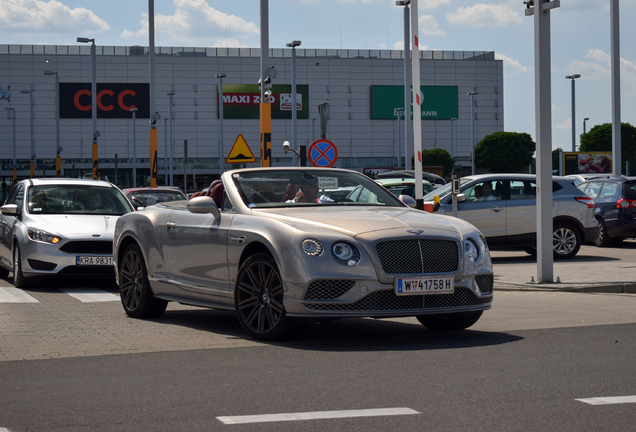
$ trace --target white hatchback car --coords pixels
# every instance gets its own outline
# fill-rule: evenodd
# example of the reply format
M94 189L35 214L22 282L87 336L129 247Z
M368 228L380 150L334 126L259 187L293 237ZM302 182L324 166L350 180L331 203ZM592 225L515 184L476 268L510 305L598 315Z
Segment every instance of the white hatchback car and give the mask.
M59 275L114 275L112 254L115 222L122 215L133 211L132 205L117 187L107 182L94 180L49 178L22 180L12 189L5 203L1 208L0 225L0 277L5 278L13 271L14 286L19 288L27 285L31 277Z

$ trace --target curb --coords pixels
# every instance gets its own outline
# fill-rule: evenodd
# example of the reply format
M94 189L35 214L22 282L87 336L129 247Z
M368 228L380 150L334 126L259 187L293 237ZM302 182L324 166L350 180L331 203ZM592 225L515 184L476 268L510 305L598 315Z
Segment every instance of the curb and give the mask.
M618 294L624 293L627 294L636 294L636 283L631 282L627 283L592 284L585 285L581 284L554 284L506 284L500 283L494 285L494 290L499 291L536 291L559 292L611 293Z

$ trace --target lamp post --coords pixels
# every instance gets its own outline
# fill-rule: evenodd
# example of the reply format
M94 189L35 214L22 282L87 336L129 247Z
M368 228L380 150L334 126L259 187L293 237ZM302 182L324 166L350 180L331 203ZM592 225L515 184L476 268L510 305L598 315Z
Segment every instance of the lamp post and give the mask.
M167 118L164 118L164 170L164 174L165 178L164 181L165 185L168 185L169 176L168 161L168 139Z
M572 152L576 151L575 144L576 127L575 126L575 79L582 77L580 74L573 74L575 75L566 76L566 79L571 79L571 96L572 126L571 128L572 132Z
M92 80L91 81L91 103L92 125L93 135L92 148L93 170L93 179L98 179L98 148L97 139L100 135L97 129L97 109L96 98L97 94L96 85L96 47L94 38L77 37L77 42L84 43L91 43Z
M456 118L452 118L450 119L451 125L451 157L455 157L454 129L454 122L458 119Z
M133 187L137 188L137 183L136 160L136 113L138 110L138 108L131 108L130 111L132 113L133 131Z
M34 177L35 169L35 152L34 129L34 113L33 94L33 90L27 91L29 90L22 90L21 94L30 94L30 122L31 152L30 175L31 179Z
M286 46L292 48L291 61L292 87L292 148L298 151L297 136L297 113L296 90L296 57L295 48L301 45L301 41L295 40L290 43L287 43ZM299 154L295 152L298 158L299 158Z
M219 79L219 128L219 166L220 174L222 175L224 171L225 164L224 157L224 131L223 127L224 117L223 108L224 104L223 97L223 79L228 75L225 73L220 73L214 76Z
M61 159L60 154L62 150L60 146L60 113L59 104L60 100L59 95L59 74L55 71L50 71L46 70L48 71L44 71L44 75L55 76L56 78L55 84L56 98L56 174L59 178L61 175ZM34 158L35 161L35 155Z
M410 87L411 77L410 38L410 33L409 10L410 0L400 0L395 3L398 6L404 6L404 88L404 118L405 134L404 138L405 142L405 169L410 170L411 168L411 164L407 146L410 127L409 123L411 116L411 94Z
M586 122L590 119L588 118L584 118L583 123L583 134L587 133L586 132Z
M394 111L397 115L397 126L398 132L397 153L397 163L396 167L402 166L401 165L401 156L400 151L401 139L400 118L404 109L405 108L400 107L398 108L394 108ZM406 146L405 149L406 151Z
M466 93L471 96L471 138L472 152L471 156L472 164L472 175L476 175L475 152L476 145L475 140L475 96L479 93L473 90L473 92Z
M12 186L15 186L16 182L16 171L17 167L16 160L16 128L15 107L5 107L4 109L11 112L12 120L12 149L13 179Z
M169 170L169 185L173 187L173 126L173 97L175 94L175 92L166 92L169 97L169 131L170 143L169 147L170 147Z

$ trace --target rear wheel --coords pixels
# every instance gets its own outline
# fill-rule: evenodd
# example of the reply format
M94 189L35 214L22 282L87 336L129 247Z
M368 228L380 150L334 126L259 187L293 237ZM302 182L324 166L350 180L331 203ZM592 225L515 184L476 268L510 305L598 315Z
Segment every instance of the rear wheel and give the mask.
M603 221L599 220L600 229L598 237L594 240L595 245L599 247L606 247L610 246L613 242L612 238L607 234L607 231Z
M18 248L17 243L14 248L13 261L13 283L14 287L19 288L23 288L27 287L29 281L23 274L21 261L22 259L19 247Z
M121 259L118 264L120 295L122 304L127 315L136 318L151 318L158 317L163 314L167 306L167 301L156 298L152 292L148 279L147 272L143 256L140 249L137 244L131 244L125 250Z
M560 222L554 223L553 240L553 257L558 260L565 259L569 259L575 256L578 252L581 246L581 236L578 231L568 223Z
M242 328L254 339L270 341L280 339L286 334L289 327L289 321L284 310L283 301L284 292L282 280L275 261L268 253L258 253L248 258L240 267L235 288L235 309Z
M431 315L420 315L416 317L420 323L429 329L435 331L450 331L463 330L475 324L482 315L483 311L473 311L469 312L464 312L447 314Z

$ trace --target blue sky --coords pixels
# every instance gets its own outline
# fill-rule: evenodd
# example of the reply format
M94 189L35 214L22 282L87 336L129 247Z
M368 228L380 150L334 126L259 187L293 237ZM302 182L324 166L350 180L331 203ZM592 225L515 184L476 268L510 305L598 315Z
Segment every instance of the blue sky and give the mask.
M514 132L528 132L534 137L534 100L533 19L524 15L523 0L419 0L419 31L422 48L437 50L475 50L494 51L504 62L504 130ZM582 74L576 81L576 103L577 139L583 128L583 118L588 116L587 131L596 124L611 123L610 40L609 0L561 0L561 7L551 12L552 70L552 99L553 147L571 148L571 86L565 75ZM98 45L148 45L147 23L148 1L141 0L0 0L0 44L74 44L77 36L95 38ZM270 48L283 47L292 40L302 40L302 48L401 49L403 45L403 8L395 6L395 0L269 0ZM259 0L155 0L156 45L161 46L206 46L259 47ZM636 0L620 0L621 56L621 120L636 125L636 28Z

